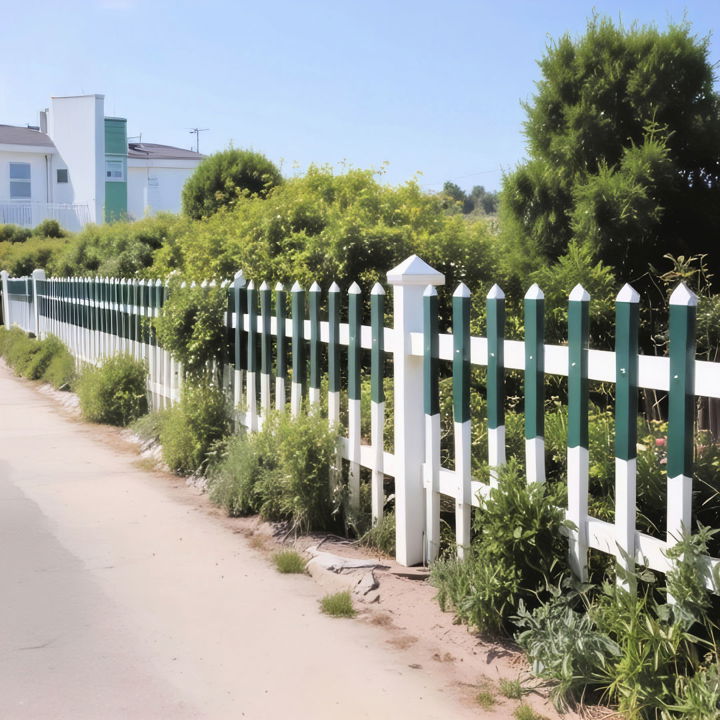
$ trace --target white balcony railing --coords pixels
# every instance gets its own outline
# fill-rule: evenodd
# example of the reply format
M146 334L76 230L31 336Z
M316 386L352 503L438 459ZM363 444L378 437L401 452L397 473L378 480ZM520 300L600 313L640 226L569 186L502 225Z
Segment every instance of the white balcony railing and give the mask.
M81 230L83 226L92 221L88 205L77 204L31 202L22 202L15 201L0 203L0 224L13 224L28 228L33 228L46 219L56 219L63 229L74 232Z

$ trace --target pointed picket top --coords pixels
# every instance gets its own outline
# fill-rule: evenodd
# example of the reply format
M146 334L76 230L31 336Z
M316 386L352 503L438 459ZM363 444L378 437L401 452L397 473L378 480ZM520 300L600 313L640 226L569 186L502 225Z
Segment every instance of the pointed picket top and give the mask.
M340 288L337 283L333 281L329 288L328 292L333 293L335 293L340 292Z
M157 287L161 287L162 285L163 284L161 279L157 278L155 281L155 286Z
M577 301L586 302L590 300L590 296L581 284L577 284L571 292L569 296L569 300L574 302Z
M285 289L283 284L279 282L278 282L275 287L275 291L278 292L283 292Z
M359 284L358 286L357 282L353 282L349 288L348 290L348 294L361 294L361 290Z
M471 296L470 290L465 284L461 282L453 294L453 297L468 298Z
M431 285L428 285L425 290L423 294L424 298L425 297L437 296L437 291L435 287Z
M209 282L207 280L203 280L200 284L200 287L205 288L209 286ZM193 287L195 285L194 281L193 283Z
M500 300L505 299L505 295L501 288L496 284L494 284L488 293L486 297L490 300Z
M384 295L386 294L385 290L382 285L378 282L376 282L373 286L371 290L371 295Z
M436 285L443 285L445 282L445 276L441 273L430 266L418 256L413 254L397 266L387 273L387 279L389 284L396 285L420 285L424 286L429 284Z
M669 303L672 305L691 306L697 306L697 295L691 290L687 286L684 282L681 282L671 294Z
M220 283L220 285L222 288L226 288L230 286L231 282L230 280L226 279Z
M544 294L543 292L537 283L533 283L527 291L524 298L528 300L540 300L544 299Z
M310 293L317 293L321 292L321 288L318 283L315 280L310 287L309 290Z
M120 284L127 284L127 280L124 278L122 278L120 282ZM74 277L70 279L73 281L76 279Z
M140 286L145 286L147 283L148 282L144 279L140 279L138 282Z
M250 280L247 285L247 289L250 290L255 290L255 284L253 280Z
M259 287L259 291L261 292L269 290L269 287L266 281L263 281Z
M298 281L295 281L293 285L292 284L291 292L295 293L296 292L302 292L303 288L301 286Z
M237 286L244 286L246 281L245 275L243 270L238 270L235 274L233 280L233 284Z
M618 293L616 297L616 302L633 303L639 303L640 298L639 294L630 284L626 283L621 289Z

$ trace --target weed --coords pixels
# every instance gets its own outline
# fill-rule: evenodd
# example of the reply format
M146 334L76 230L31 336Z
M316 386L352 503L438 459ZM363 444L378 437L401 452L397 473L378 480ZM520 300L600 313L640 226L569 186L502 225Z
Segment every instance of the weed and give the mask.
M344 591L324 596L321 600L321 611L329 616L334 617L352 618L356 615L356 611L353 606L351 596L349 591Z
M480 690L477 694L475 699L479 706L485 710L489 710L496 704L496 700L494 695L490 691L486 690Z
M501 679L499 683L499 689L501 694L508 699L521 699L524 691L519 679L511 680L505 679Z
M522 704L517 707L513 713L513 717L516 720L548 720L544 716L540 715L529 706L525 704Z
M146 442L158 442L165 422L166 422L169 410L162 410L158 411L153 411L140 417L129 426L133 433Z
M283 550L273 554L273 561L278 572L285 574L301 574L305 572L305 560L301 554L293 550Z
M383 515L376 525L368 530L359 538L359 544L363 546L375 549L389 556L395 556L395 535L396 529L394 512L390 512Z

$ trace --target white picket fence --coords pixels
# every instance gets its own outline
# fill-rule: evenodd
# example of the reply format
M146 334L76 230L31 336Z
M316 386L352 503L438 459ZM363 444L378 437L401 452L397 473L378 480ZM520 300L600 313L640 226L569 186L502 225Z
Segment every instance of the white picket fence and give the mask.
M373 517L377 520L382 513L384 475L394 478L397 561L407 566L426 562L434 557L432 526L438 527L440 494L454 499L459 539L468 522L470 507L491 490L494 478L472 478L469 472L469 430L457 427L455 470L440 467L439 436L431 418L423 410L425 335L423 330L424 294L427 288L444 284L444 277L414 255L387 274L392 289L394 328L381 327L384 352L392 356L394 404L393 452L385 451L384 403L373 403L370 444L360 437L360 402L349 401L347 433L340 441L341 456L350 463L351 484L359 482L359 468L372 471ZM76 319L48 317L39 309L43 301L64 281L74 287L81 279L45 279L43 271L36 271L30 279L11 279L2 272L5 325L17 325L42 337L50 333L59 337L80 362L95 363L122 351L146 362L149 374L149 395L153 409L166 408L178 400L182 381L182 367L159 345L110 332L84 327ZM677 541L670 531L664 540L641 533L635 528L634 479L619 469L617 478L619 503L614 524L591 516L587 513L587 491L568 506L568 515L578 527L570 533L571 554L590 548L621 558L627 555L638 564L664 573L671 567L665 551ZM240 408L237 420L250 430L257 429L272 406L286 404L284 381L276 377L274 404L271 399L271 374L262 373L258 403L255 373L228 364L223 367L224 382ZM77 311L105 311L136 318L138 328L160 312L152 303L89 299L80 293L69 303ZM279 332L291 342L298 331L290 317L282 325L272 316L265 327L259 316L246 312L228 312L228 327L277 341ZM663 392L671 390L670 358L639 355L637 386ZM694 395L720 399L720 363L694 360ZM587 380L616 383L615 352L590 349L587 355ZM544 374L568 377L570 366L568 346L544 345ZM338 344L351 350L354 342L367 351L373 348L373 326L361 326L357 337L350 322L340 322ZM316 323L304 316L301 328L304 343L314 340L329 346L334 330L329 319ZM501 339L505 370L526 370L525 342ZM488 337L469 338L469 360L472 365L487 366L490 359ZM160 282L103 280L107 283L133 287L130 297L145 298ZM453 334L438 335L438 360L452 362L456 354ZM490 432L489 458L500 463L505 456L504 435ZM720 564L718 558L707 558L707 588L717 591L712 577ZM330 392L327 402L331 421L339 418L339 394ZM240 273L232 285L227 283L229 294L236 288L248 289ZM301 386L292 388L292 412L297 412ZM316 387L309 391L310 404L320 402ZM678 497L669 485L668 504L674 503ZM684 519L691 510L683 505ZM583 558L574 559L582 567ZM44 291L38 294L38 281Z

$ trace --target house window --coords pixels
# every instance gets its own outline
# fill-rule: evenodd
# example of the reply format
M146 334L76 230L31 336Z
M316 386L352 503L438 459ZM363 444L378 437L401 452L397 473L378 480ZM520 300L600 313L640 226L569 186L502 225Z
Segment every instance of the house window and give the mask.
M106 160L106 182L124 182L124 165L122 160Z
M31 199L31 172L29 163L14 163L10 162L10 199Z
M57 183L59 184L64 183L68 183L68 169L57 169Z

